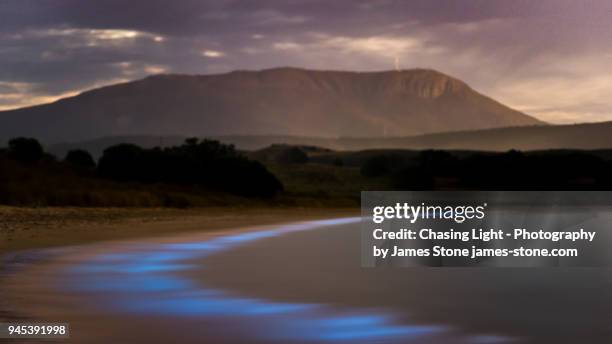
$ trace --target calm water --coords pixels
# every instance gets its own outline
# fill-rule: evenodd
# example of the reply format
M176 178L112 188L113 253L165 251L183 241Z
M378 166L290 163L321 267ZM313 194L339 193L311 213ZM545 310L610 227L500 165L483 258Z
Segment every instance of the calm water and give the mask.
M612 339L612 275L608 269L549 268L545 269L477 268L388 268L366 269L360 267L360 238L358 218L310 222L284 226L271 226L265 230L181 243L124 245L110 253L101 253L67 266L57 277L57 290L71 294L79 307L90 309L90 317L74 329L74 341L91 341L93 333L102 329L93 325L98 317L103 317L107 325L101 340L127 340L131 342L166 342L180 336L182 342L249 343L610 343Z

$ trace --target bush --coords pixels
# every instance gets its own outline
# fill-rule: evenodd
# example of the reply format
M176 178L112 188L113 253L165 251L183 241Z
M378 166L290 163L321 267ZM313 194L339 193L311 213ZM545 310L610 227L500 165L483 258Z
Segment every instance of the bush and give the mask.
M87 169L92 169L96 167L96 163L90 153L85 150L78 149L69 151L64 159L64 161L74 166Z
M99 160L98 167L98 172L101 176L118 181L145 181L146 167L142 165L145 161L144 157L145 151L138 146L131 144L119 144L105 149L102 156ZM157 171L150 171L151 174Z
M32 138L19 137L19 138L10 139L9 143L8 152L11 157L16 160L24 162L34 162L38 161L42 159L44 155L44 151L40 143L36 139Z
M361 168L361 175L368 177L380 177L386 175L390 173L392 169L393 161L390 157L383 155L379 155L367 159Z

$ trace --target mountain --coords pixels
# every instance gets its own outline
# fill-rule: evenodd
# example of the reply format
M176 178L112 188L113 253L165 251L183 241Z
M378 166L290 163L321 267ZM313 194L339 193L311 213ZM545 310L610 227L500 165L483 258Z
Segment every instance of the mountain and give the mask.
M170 135L201 136L238 134L265 135L319 136L324 137L355 136L364 137L413 135L437 132L542 124L536 119L507 107L477 92L461 81L433 70L419 69L399 71L367 72L317 71L292 68L278 68L260 71L237 71L224 74L192 76L186 75L158 75L135 81L100 88L44 105L0 112L0 139L18 136L33 136L47 142L81 140L104 136L131 135Z
M504 151L515 149L526 151L558 149L576 149L587 150L612 149L612 122L567 125L549 125L503 128L469 131L432 134L404 137L376 138L335 138L292 136L261 136L253 135L209 137L226 143L230 143L243 150L257 150L276 144L303 145L320 147L337 150L357 150L391 148L420 150L430 149L497 151ZM78 148L86 149L98 157L106 147L123 142L133 143L146 147L178 145L187 137L174 136L170 137L130 136L128 137L108 137L92 140L51 145L46 148L59 157L64 157L68 150Z

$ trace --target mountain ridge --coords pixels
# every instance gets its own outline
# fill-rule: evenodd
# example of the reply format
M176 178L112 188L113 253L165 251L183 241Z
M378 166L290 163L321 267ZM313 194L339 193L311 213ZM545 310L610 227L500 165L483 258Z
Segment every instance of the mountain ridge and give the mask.
M370 72L328 71L283 67L258 71L234 71L229 73L204 75L164 74L150 76L139 80L96 88L52 103L14 110L0 112L0 137L24 135L38 137L46 141L79 140L102 136L142 134L200 136L240 134L245 135L259 135L264 134L335 137L342 136L405 136L438 132L539 124L543 122L506 106L477 92L461 80L430 69Z

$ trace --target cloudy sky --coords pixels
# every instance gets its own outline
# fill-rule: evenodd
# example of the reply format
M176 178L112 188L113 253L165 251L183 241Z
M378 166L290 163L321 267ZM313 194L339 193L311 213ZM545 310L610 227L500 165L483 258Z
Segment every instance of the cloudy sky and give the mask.
M181 73L200 74L226 72L237 69L258 69L281 66L362 71L420 67L436 69L466 81L474 88L506 104L549 122L560 123L612 120L612 0L528 0L399 1L311 0L260 1L146 0L0 0L0 110L47 102L91 88L159 73Z

